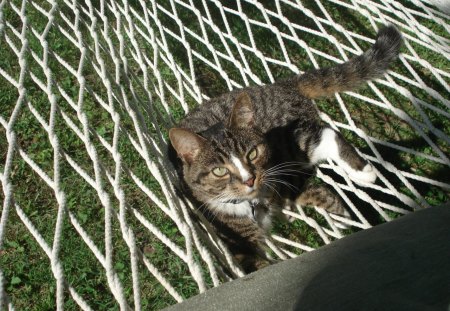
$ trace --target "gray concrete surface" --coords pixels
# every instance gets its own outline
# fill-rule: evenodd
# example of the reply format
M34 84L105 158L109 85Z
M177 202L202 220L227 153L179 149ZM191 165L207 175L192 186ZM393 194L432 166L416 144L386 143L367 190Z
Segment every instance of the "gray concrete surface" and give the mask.
M276 264L237 280L225 284L167 309L171 311L200 310L329 310L337 311L342 310L418 310L422 311L435 310L450 311L450 206L432 208L404 216L392 222L359 232L310 253Z

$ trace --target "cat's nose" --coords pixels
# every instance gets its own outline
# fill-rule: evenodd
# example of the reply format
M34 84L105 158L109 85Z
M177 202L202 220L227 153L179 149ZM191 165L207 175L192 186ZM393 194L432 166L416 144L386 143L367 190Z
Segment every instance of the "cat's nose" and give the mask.
M252 187L254 185L255 177L251 176L253 177L251 177L245 181L243 183L250 187Z

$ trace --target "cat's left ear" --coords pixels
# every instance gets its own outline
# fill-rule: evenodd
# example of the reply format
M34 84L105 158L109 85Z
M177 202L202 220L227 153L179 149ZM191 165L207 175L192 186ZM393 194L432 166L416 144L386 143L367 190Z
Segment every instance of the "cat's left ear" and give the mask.
M230 117L229 126L233 128L243 128L250 127L254 125L254 108L250 96L245 92L241 92L236 99L236 101L232 109L231 115Z

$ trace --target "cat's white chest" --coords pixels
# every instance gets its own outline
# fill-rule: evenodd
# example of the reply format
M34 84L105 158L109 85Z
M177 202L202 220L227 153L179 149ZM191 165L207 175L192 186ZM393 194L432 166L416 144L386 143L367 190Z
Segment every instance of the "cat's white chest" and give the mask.
M271 218L269 210L254 208L258 205L258 200L254 200L252 201L244 201L236 204L234 203L222 203L222 202L214 204L214 209L219 212L238 217L247 217L253 220L259 224L259 226L265 230L268 230L271 226Z
M236 204L234 203L218 203L214 204L214 209L219 212L231 215L242 217L248 217L253 218L253 211L251 203L248 201L244 201Z

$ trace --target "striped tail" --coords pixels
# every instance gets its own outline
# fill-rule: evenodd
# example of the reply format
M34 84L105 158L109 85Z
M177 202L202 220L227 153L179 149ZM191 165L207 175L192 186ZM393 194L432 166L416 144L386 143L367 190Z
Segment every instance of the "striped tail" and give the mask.
M352 90L357 88L368 81L382 76L387 69L389 65L398 55L403 40L401 34L394 26L391 25L381 29L378 33L375 44L368 50L361 55L352 59L345 63L332 67L309 71L302 75L298 76L298 87L301 94L309 98L316 98L326 96L331 96L335 93L339 92Z

